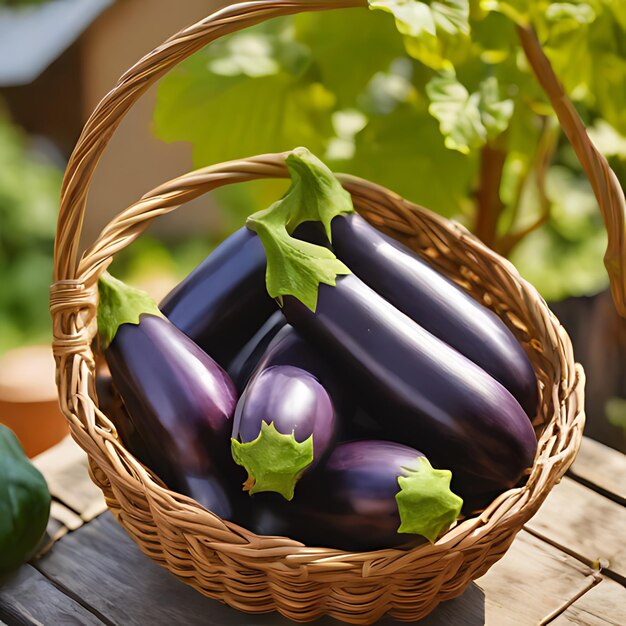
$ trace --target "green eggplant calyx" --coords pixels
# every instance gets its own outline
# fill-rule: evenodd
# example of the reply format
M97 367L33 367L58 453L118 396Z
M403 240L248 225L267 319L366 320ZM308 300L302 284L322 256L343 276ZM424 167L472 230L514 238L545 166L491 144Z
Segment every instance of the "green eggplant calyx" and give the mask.
M252 495L256 493L272 491L280 494L287 500L292 500L296 484L305 470L313 461L313 435L302 442L297 442L293 432L287 436L277 431L273 422L268 423L263 420L259 436L251 442L243 443L231 438L231 448L232 456L236 463L244 467L248 473L248 478L244 484L243 489Z
M112 276L108 272L104 272L100 277L98 282L99 300L97 319L101 346L103 350L107 348L113 340L120 326L127 323L134 324L139 324L141 315L148 314L163 317L154 299L146 292L129 286Z
M41 473L31 464L13 432L6 427L0 424L0 575L4 575L17 568L29 558L36 549L45 533L50 511L51 497L45 480Z
M400 491L395 495L401 522L398 533L418 534L427 538L433 544L439 535L448 529L459 516L463 503L462 499L450 490L450 484L452 473L448 470L440 470L434 469L426 458L418 457L418 469L408 468L403 468L407 475L398 477Z
M292 184L283 198L266 209L253 214L247 218L247 227L257 233L264 247L267 259L266 285L269 295L281 302L284 295L292 295L314 312L316 308L319 283L335 286L337 276L351 273L347 266L337 259L330 249L293 238L292 233L301 223L317 220L323 224L327 237L331 240L331 222L335 216L354 212L351 197L328 168L305 148L297 148L287 156L286 163L292 178Z

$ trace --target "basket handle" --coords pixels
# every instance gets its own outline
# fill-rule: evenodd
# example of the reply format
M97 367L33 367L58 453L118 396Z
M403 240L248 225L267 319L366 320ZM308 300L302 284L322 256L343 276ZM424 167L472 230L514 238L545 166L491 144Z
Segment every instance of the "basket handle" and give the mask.
M228 6L176 34L144 57L121 77L116 86L104 97L86 123L68 163L63 183L54 254L54 283L72 283L85 277L81 273L89 263L89 255L79 264L79 243L86 205L87 192L96 167L111 137L134 102L155 82L181 61L218 38L273 18L303 12L367 6L367 0L258 0ZM592 143L579 116L561 86L531 27L517 27L523 48L536 77L548 96L562 127L590 181L600 207L608 234L608 245L604 260L609 275L613 297L620 315L626 317L626 243L624 235L626 206L624 195L617 178L604 158ZM89 271L89 278L93 281L94 273Z

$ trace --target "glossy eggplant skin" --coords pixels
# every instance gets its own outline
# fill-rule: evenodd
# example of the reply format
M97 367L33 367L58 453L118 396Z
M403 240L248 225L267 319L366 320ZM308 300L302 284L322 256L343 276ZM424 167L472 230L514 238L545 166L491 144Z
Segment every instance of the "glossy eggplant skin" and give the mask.
M300 443L312 436L315 458L327 450L334 437L336 419L333 404L326 390L312 374L300 368L287 365L278 365L262 370L251 379L237 406L233 435L244 443L252 441L257 438L261 430L262 421L273 423L277 431L286 435L293 433L296 441Z
M343 400L334 377L324 361L300 336L291 326L286 325L276 335L260 360L237 405L234 418L233 437L244 443L252 441L260 434L262 422L273 422L277 431L285 435L293 433L296 441L300 444L312 436L313 450L313 461L306 471L312 469L329 450L337 437L338 423L336 404L329 390L333 390L339 405Z
M470 475L506 488L513 486L533 462L537 444L530 421L513 396L499 383L478 366L399 311L354 275L337 278L336 287L320 284L315 314L293 297L285 297L283 311L288 321L309 341L331 353L338 367L351 374L353 385L369 403L371 416L382 425L389 438L420 449L428 456L434 466L450 469L454 475Z
M234 512L231 494L224 480L226 468L237 469L229 456L232 419L237 399L233 383L217 363L165 318L143 314L138 324L122 324L104 354L115 386L119 391L133 424L145 446L141 453L150 455L144 462L171 488L191 496L220 517L231 519Z
M240 351L230 364L227 369L229 375L233 381L239 393L243 391L256 367L274 338L278 333L286 324L286 320L280 311L276 311L261 327Z
M510 391L531 418L535 416L538 404L538 390L536 377L528 357L512 333L494 313L480 304L402 244L377 230L356 213L337 217L332 222L333 247L337 255L363 282L421 326L478 365Z
M159 307L167 318L222 366L226 367L276 309L276 305L267 293L265 285L266 257L261 241L255 233L243 226L223 242L195 269L164 298Z
M139 434L129 414L119 393L115 387L108 368L101 368L97 371L96 380L96 388L98 400L98 408L112 421L123 444L135 457L147 466L151 466L151 456L147 446Z
M286 323L277 333L258 362L253 374L254 377L264 370L278 366L290 366L306 371L320 383L329 395L337 416L348 416L354 412L357 398L350 384L350 379L332 365L334 361L318 350L290 325ZM339 429L341 420L337 418L333 426L335 432Z
M355 441L338 444L325 462L301 480L292 503L285 503L270 496L257 499L253 516L255 532L263 534L287 536L312 546L319 546L356 551L374 550L423 541L419 536L398 533L400 518L395 497L399 490L398 477L405 474L404 468L416 469L418 459L422 453L407 446L386 441Z

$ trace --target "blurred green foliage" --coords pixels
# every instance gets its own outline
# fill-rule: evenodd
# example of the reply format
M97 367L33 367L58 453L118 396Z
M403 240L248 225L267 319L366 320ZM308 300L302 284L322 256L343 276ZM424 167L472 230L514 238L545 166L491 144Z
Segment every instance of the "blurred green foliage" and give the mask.
M51 0L0 0L0 7L4 6L13 7L18 7L23 6L43 4Z
M606 237L594 197L571 150L561 134L549 104L531 74L516 37L515 22L531 22L599 148L606 155L623 185L626 179L626 3L621 0L575 0L564 4L539 0L442 0L433 3L414 0L371 0L377 11L349 10L304 14L272 21L222 39L184 62L161 81L154 117L154 132L164 140L191 142L195 166L305 145L337 171L346 171L380 183L410 199L475 229L482 210L477 194L484 155L487 149L504 155L501 175L495 178L500 198L492 245L509 257L548 300L595 292L608 284L602 261ZM50 330L48 296L61 173L34 157L23 134L0 115L0 352L17 344L47 341ZM163 274L175 281L197 264L224 235L238 227L248 214L272 203L286 188L285 181L260 181L216 190L217 203L224 208L223 232L197 233L184 241L160 241L148 233L115 258L115 273L134 282Z
M626 399L623 398L613 397L606 402L605 410L608 422L612 425L622 429L624 431L624 435L626 438Z
M61 172L56 168L41 161L29 151L25 136L3 116L0 109L0 352L19 344L48 341L51 333L48 306L49 288L52 278L52 265L53 245L61 182Z
M154 117L155 133L165 141L190 141L196 167L236 158L306 146L336 170L349 172L378 182L416 202L475 228L485 208L476 200L481 163L486 148L503 155L502 175L495 179L502 205L497 207L493 241L487 242L510 257L548 299L590 293L607 286L602 260L606 237L594 197L558 127L549 103L531 73L517 39L515 23L532 23L563 84L624 185L626 176L626 3L621 0L576 0L566 3L543 0L443 0L431 3L414 0L371 0L372 7L386 11L348 10L304 14L272 21L224 38L185 61L161 82ZM220 200L238 219L274 201L281 187L274 181L220 191Z

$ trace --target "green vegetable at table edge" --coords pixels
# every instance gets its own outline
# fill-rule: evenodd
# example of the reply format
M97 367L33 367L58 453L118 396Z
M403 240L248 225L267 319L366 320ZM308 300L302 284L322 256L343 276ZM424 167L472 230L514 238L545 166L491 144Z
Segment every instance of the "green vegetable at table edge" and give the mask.
M4 425L0 424L0 577L17 568L29 558L37 547L45 532L49 516L51 499L47 484L43 476L28 459L14 433Z

